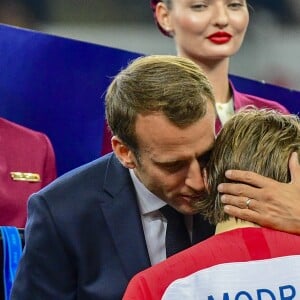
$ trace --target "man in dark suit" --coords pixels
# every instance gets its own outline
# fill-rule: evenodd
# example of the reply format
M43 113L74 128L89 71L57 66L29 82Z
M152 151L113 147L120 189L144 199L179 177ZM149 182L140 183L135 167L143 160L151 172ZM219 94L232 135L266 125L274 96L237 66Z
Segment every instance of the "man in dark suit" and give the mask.
M183 225L190 241L194 243L200 241L213 234L214 229L198 216L194 204L200 198L205 196L202 172L214 143L215 114L213 93L210 84L197 65L184 58L163 55L143 57L136 60L117 75L109 87L106 96L106 113L109 126L113 133L112 144L114 152L65 174L41 191L31 197L29 201L29 216L25 231L25 248L12 290L11 300L89 300L120 299L129 281L134 274L165 259L167 255L168 243L165 239L169 224L159 209L171 207L185 216Z
M35 131L0 117L0 225L4 226L13 226L21 228L25 227L27 216L27 205L28 197L33 193L38 191L56 178L56 168L54 152L50 141L45 134Z
M41 191L30 198L28 209L29 215L25 233L25 247L10 299L66 300L71 299L120 299L131 277L138 272L166 258L165 241L166 221L159 210L166 202L187 216L187 228L192 239L192 215L196 212L192 205L203 193L203 185L200 164L204 164L208 153L214 142L214 124L215 120L214 97L209 83L198 67L186 59L173 56L151 56L138 59L116 77L108 89L106 97L106 108L108 123L113 133L112 144L114 152L65 174ZM201 235L193 239L197 241L212 235L215 230L201 220L196 220L203 224Z

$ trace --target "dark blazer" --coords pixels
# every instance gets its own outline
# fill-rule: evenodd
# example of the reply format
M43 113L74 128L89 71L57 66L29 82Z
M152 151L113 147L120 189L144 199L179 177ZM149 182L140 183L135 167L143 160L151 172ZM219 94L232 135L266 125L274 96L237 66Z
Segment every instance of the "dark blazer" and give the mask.
M26 128L2 118L0 118L0 225L20 227L24 227L27 216L27 205L28 197L33 193L38 191L56 178L56 168L54 152L50 141L45 134ZM40 176L39 180L33 176Z
M129 280L138 272L150 266L150 260L148 254L134 188L128 170L121 165L113 153L103 157L76 169L64 175L36 194L29 199L29 217L25 232L25 249L13 287L11 300L104 300L121 299Z

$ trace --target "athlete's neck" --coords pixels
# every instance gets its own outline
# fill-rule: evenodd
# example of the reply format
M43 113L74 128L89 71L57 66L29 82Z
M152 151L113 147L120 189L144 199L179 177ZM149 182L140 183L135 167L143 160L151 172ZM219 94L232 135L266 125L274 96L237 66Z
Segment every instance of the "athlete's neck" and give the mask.
M260 227L257 224L239 219L234 219L236 218L232 217L227 221L221 222L217 224L215 234L218 234L227 231L239 228L252 227Z

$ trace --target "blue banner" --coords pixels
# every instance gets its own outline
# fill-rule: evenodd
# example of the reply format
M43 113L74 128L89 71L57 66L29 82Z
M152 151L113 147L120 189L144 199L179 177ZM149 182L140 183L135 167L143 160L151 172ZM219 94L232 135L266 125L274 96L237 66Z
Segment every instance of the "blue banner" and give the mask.
M46 133L51 140L55 150L59 175L73 168L96 158L100 154L104 121L103 95L113 75L119 72L120 68L139 55L121 50L111 48L50 35L28 30L0 25L0 116L33 129Z
M0 25L0 116L30 128L46 133L51 140L55 150L59 175L73 168L97 158L101 152L104 125L105 125L103 100L105 91L112 78L116 74L132 60L142 54L42 33L34 31L4 25ZM233 76L232 79L239 90L262 96L266 98L275 99L283 104L292 112L299 113L300 101L300 93L286 89L264 84L244 78Z

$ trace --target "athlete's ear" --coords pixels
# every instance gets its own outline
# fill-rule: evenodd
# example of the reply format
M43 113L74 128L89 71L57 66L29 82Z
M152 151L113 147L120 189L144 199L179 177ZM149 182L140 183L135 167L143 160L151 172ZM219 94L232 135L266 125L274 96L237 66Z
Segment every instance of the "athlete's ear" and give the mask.
M123 143L121 139L120 140L117 136L113 136L111 139L111 142L112 148L115 154L123 166L127 168L132 169L136 167L135 158L134 153Z
M169 34L167 35L173 36L173 28L171 20L170 12L165 3L161 2L159 2L156 6L155 12L156 16L156 19L161 28Z

